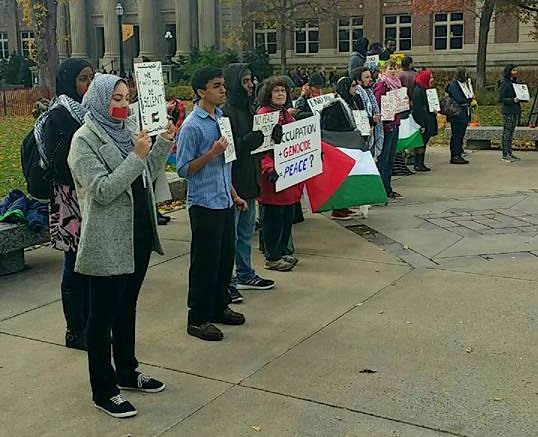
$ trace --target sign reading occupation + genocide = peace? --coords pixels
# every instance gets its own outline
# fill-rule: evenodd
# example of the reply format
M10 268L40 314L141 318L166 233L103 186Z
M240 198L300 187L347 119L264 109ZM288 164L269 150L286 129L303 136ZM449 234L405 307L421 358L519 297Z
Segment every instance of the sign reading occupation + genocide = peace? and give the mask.
M149 135L156 135L165 131L168 123L168 117L166 107L166 102L164 85L161 62L149 62L134 64L135 79L137 84L140 112L142 129L146 129Z
M276 182L276 191L278 192L311 178L323 172L321 153L321 135L320 118L317 114L306 119L284 125L283 132L282 143L274 145L274 151L275 169L279 176Z

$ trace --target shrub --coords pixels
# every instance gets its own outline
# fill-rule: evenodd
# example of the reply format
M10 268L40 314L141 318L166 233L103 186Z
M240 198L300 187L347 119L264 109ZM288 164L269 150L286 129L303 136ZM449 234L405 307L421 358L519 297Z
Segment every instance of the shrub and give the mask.
M268 54L261 48L256 48L258 49L246 52L244 59L246 63L250 64L251 69L253 74L261 81L273 74L273 67L270 63L270 59Z

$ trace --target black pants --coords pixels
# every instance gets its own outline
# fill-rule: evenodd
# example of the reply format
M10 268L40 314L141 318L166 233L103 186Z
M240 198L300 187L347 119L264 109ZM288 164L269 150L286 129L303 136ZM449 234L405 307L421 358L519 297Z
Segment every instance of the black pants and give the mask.
M512 145L514 133L517 126L519 122L520 114L502 114L503 122L502 146L502 150L503 156L512 156Z
M62 276L61 290L63 309L69 334L77 336L84 336L86 333L86 326L88 317L89 305L89 290L88 277L74 271L76 256L76 251L65 252L63 278Z
M468 123L466 122L451 122L451 129L452 133L450 142L451 158L460 157L463 153L463 143Z
M264 211L263 222L263 236L265 257L269 261L276 261L289 252L287 248L296 211L296 205L281 206L264 204L263 207Z
M230 302L228 290L233 271L235 252L235 216L233 208L221 210L208 209L200 206L191 206L189 212L192 236L191 243L188 300L189 311L188 324L199 324L210 321L216 316L223 312Z
M387 194L392 193L391 178L399 135L399 127L396 127L392 130L384 131L384 139L382 151L377 160L377 166Z
M132 274L104 277L89 276L90 300L90 308L87 331L87 339L90 379L94 400L107 399L120 393L116 384L129 381L137 375L135 371L138 366L138 362L135 356L135 329L137 300L149 263L151 251L151 242L145 241L135 241L135 272ZM111 365L110 335L112 331L113 341L113 352L116 372Z

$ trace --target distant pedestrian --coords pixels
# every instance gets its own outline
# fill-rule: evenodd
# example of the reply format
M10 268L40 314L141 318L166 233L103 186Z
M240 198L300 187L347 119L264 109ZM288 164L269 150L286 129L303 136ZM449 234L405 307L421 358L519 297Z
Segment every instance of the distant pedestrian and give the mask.
M361 67L365 64L368 50L369 42L368 38L362 37L355 42L353 46L353 51L350 57L348 64L348 75L351 76L354 69Z
M514 85L517 81L519 72L517 68L514 64L509 64L504 69L503 76L499 83L499 95L498 99L502 116L503 122L502 151L502 160L508 163L521 160L512 153L512 145L515 128L519 123L521 115L521 106L520 101L516 96Z

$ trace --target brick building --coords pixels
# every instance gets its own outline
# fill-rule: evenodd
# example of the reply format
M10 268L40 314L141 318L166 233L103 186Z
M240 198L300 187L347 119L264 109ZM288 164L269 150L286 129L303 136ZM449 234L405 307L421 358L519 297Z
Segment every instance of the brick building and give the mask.
M458 11L427 16L413 16L409 11L410 0L348 0L337 12L338 18L332 20L298 16L295 31L289 30L287 37L287 57L289 65L318 65L328 67L343 67L346 63L354 40L365 34L371 41L381 41L388 37L396 39L399 51L411 54L418 64L440 68L475 65L478 35L478 23L472 12ZM124 11L123 20L123 37L127 71L133 61L140 58L163 59L188 55L194 47L211 47L226 48L232 34L236 33L244 16L251 11L242 11L242 0L121 0ZM115 10L118 0L69 0L58 5L58 42L61 58L72 56L89 58L97 66L118 70L119 46L119 25ZM538 57L538 42L530 37L531 26L511 17L498 17L492 24L488 49L488 64L501 65L510 61L523 66L535 64ZM33 31L23 24L15 0L0 0L0 59L6 59L12 51L27 55L30 42L34 36ZM274 64L279 64L281 47L278 32L258 21L248 24L244 37L248 47L262 46L268 51Z

